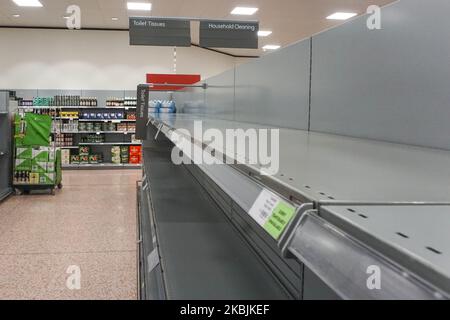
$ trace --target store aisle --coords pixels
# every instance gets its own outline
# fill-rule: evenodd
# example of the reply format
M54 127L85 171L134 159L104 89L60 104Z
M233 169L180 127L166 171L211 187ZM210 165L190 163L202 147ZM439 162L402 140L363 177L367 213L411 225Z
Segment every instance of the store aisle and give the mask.
M57 192L56 196L46 195L14 196L0 204L0 299L136 299L136 180L140 179L140 170L112 171L65 171L63 180L64 188ZM79 282L80 289L76 288Z

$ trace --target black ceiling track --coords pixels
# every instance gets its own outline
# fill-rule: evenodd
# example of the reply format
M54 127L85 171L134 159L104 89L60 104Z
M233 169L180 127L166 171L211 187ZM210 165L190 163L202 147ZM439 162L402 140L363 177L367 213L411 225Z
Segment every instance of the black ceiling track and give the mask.
M0 25L0 29L32 29L55 30L59 30L74 31L68 29L65 27L57 27L35 26L13 26L3 25L5 26ZM259 56L236 55L219 50L205 47L203 47L197 44L191 43L192 46L211 51L217 53L225 55L236 58L259 58ZM75 31L118 31L127 32L130 30L126 28L114 28L116 29L108 28L84 28Z

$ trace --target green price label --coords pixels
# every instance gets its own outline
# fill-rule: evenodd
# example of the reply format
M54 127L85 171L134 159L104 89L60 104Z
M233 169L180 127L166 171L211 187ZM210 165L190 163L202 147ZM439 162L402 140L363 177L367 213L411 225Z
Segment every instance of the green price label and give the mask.
M293 217L295 213L295 208L287 203L280 201L272 212L272 214L264 225L264 229L274 238L278 240L280 236L289 222L290 222Z

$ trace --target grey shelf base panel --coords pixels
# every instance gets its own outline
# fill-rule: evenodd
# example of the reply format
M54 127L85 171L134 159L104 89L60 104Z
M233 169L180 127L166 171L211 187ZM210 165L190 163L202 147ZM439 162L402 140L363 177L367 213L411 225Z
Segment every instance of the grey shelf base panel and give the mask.
M278 175L261 177L264 184L272 185L286 196L315 202L324 201L338 201L380 203L401 202L417 202L450 203L450 151L428 148L327 134L280 128L279 134L280 140L279 152L280 169ZM226 129L261 129L273 127L241 122L213 119L203 115L181 114L167 114L165 115L154 115L151 120L156 127L162 125L170 129L186 129L193 133L195 121L202 121L203 132L214 127L224 133ZM259 172L261 167L257 165L246 165L249 172ZM234 157L226 150L222 151L229 156Z
M153 259L157 250L154 229L151 222L151 204L145 189L149 186L144 182L143 186L137 187L137 196L138 224L137 229L139 233L138 253L139 259L139 264L138 266L139 274L138 278L139 282L139 298L142 300L163 300L166 298L162 274L161 264L153 265L150 260ZM149 268L153 268L150 272Z
M450 206L411 206L325 206L318 209L309 211L303 215L288 247L289 252L300 260L341 297L347 299L450 299L450 261L448 251L450 241L448 233L450 226ZM314 290L305 285L304 292Z
M174 165L170 158L171 148L156 149L148 144L148 140L144 149L145 174L149 184L149 193L152 205L154 223L167 299L287 299L291 297L231 224L226 216L199 183L194 178L185 166Z

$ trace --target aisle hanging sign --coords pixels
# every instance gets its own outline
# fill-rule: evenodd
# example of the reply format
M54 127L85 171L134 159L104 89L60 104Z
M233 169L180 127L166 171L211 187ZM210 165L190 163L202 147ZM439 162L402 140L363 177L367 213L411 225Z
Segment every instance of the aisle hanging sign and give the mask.
M129 33L130 45L164 46L172 46L189 47L191 43L190 21L185 19L178 19L174 18L170 19L166 18L140 17L129 17Z
M258 49L258 40L259 22L251 21L234 21L212 20L204 20L200 22L200 46L203 47L228 48Z
M137 90L137 98L136 121L136 138L140 140L147 140L147 126L148 116L149 94L148 85L138 85Z

